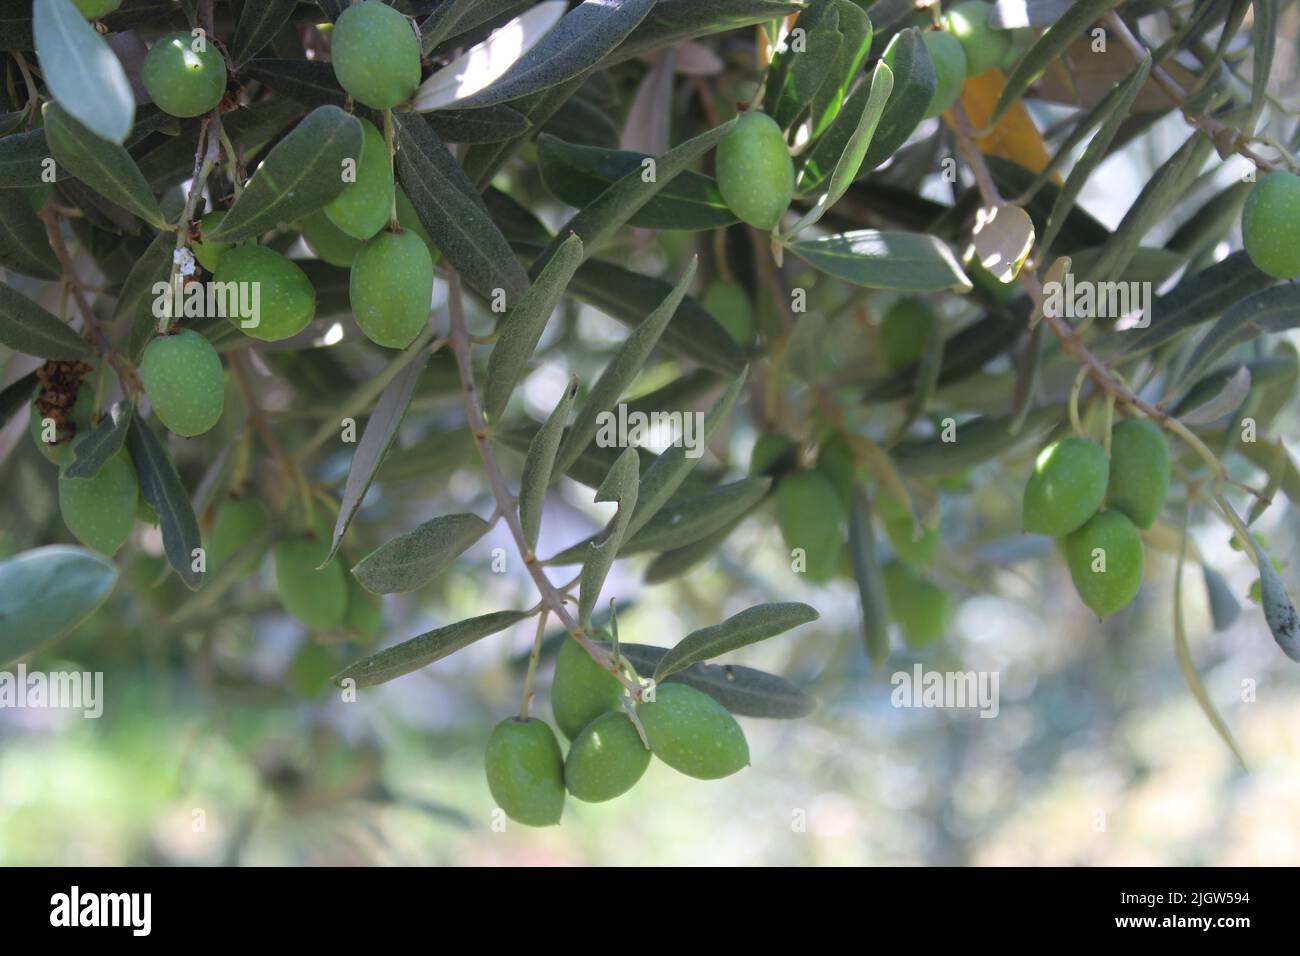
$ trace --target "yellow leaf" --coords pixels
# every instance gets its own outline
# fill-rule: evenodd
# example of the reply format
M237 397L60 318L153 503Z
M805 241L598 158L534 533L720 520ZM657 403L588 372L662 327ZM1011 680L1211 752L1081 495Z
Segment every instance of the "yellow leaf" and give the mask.
M1017 101L987 134L976 139L977 146L983 154L1008 159L1034 172L1039 172L1046 167L1051 157L1042 137L1023 104ZM959 100L973 128L980 131L986 127L996 102L1006 83L1006 76L999 69L990 69L984 73L966 80ZM955 120L951 109L943 114L945 122L955 128ZM1059 185L1062 181L1059 174L1053 173L1052 180Z

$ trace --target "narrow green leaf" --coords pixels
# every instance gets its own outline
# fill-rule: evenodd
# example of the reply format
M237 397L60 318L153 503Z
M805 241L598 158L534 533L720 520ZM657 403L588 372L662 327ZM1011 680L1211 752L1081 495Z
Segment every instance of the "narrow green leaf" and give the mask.
M88 342L65 324L39 306L4 283L0 283L0 343L20 353L47 359L75 359L87 357L93 352Z
M444 40L451 36L462 23L473 19L472 12L477 12L475 8L486 8L487 19L495 19L499 12L506 11L518 4L518 0L446 0L434 7L431 13L419 26L423 52L428 55Z
M1280 332L1300 326L1300 287L1293 283L1285 283L1259 291L1229 307L1197 345L1178 378L1181 385L1196 381L1215 361L1232 348L1264 334Z
M823 272L854 284L870 288L925 292L944 291L968 292L972 286L952 253L944 243L932 236L914 233L890 232L866 229L821 238L792 241L785 246L791 252Z
M1240 616L1242 607L1224 577L1214 569L1207 565L1202 565L1208 603L1215 632L1221 632L1232 626Z
M838 28L842 38L827 77L812 99L810 137L816 139L830 126L849 97L850 90L859 77L869 54L873 36L873 27L862 6L851 0L833 0L839 16Z
M806 604L795 602L762 604L747 609L717 624L690 633L664 655L654 670L654 680L660 681L690 666L775 636L819 618L818 611Z
M608 364L577 411L574 422L562 441L556 460L556 470L565 473L597 433L599 414L611 408L641 370L677 308L694 276L699 258L694 256L677 285L642 324L633 329Z
M717 554L722 544L750 512L746 512L738 518L710 534L688 545L658 554L647 566L644 577L645 584L655 584L670 580L685 573L706 559Z
M127 434L126 443L137 473L142 498L153 507L159 518L165 552L169 563L187 587L195 591L203 581L203 573L194 570L194 560L203 543L192 506L165 446L146 424L136 414Z
M627 447L621 454L596 492L596 502L617 502L617 510L613 520L600 539L589 543L580 578L579 613L578 622L581 627L587 628L609 570L617 556L637 501L639 472L639 457L636 447Z
M862 633L869 659L874 667L879 667L887 657L889 649L888 614L886 591L877 555L875 534L866 497L861 488L856 487L849 511L848 543L854 578L859 592Z
M120 451L124 444L133 419L133 408L128 402L118 401L100 420L84 439L78 442L74 448L74 460L66 468L64 473L67 477L87 479L94 477L106 462Z
M331 64L324 61L299 59L259 58L251 60L240 69L241 75L261 83L278 93L311 107L326 105L345 106L347 94L338 83Z
M446 142L454 143L475 144L504 142L528 134L532 128L531 122L521 113L505 104L471 110L449 109L427 114L426 120L438 136Z
M40 384L35 369L0 390L0 429L7 425L14 415L21 411L26 412L30 407L33 395Z
M67 178L68 172L60 168L56 162L50 165L45 162L51 158L44 129L38 128L26 132L9 134L0 139L0 188L37 187L44 185L48 176L52 173L55 181Z
M1248 132L1254 130L1258 119L1267 104L1267 90L1273 67L1275 46L1280 32L1278 21L1279 11L1279 0L1254 0L1251 4L1253 16L1250 48L1251 54L1251 90L1249 116L1242 128Z
M843 197L856 178L893 87L893 75L888 65L881 59L872 75L870 89L858 118L858 123L835 164L829 180L827 192L784 234L795 235L819 221L824 213Z
M596 201L609 186L631 173L640 173L647 156L643 153L572 144L545 133L538 138L538 166L544 185L556 198L569 205L581 209ZM628 225L655 230L701 230L725 227L738 221L723 201L715 179L689 169L678 175L628 220Z
M231 59L236 69L240 68L250 59L263 49L289 21L297 5L297 0L244 0L238 19L230 49Z
M474 514L453 514L430 519L411 531L391 539L364 557L351 571L367 590L377 594L399 593L416 590L435 578L490 529L490 524Z
M669 448L659 455L641 477L636 506L627 530L627 535L633 535L647 524L673 496L700 460L703 451L721 426L728 420L748 377L747 370L728 385L723 394L705 417L702 434L695 437L700 454L691 457L684 441Z
M806 716L813 711L814 702L806 691L784 678L756 669L739 665L696 664L667 678L665 683L682 683L708 694L731 713L743 717L778 719L797 719ZM621 644L619 648L640 674L652 672L669 649L649 645Z
M499 419L541 338L549 318L559 303L574 273L583 260L583 243L577 235L571 235L559 248L547 266L512 307L500 324L497 340L489 356L487 376L484 392L484 404L488 419L494 422Z
M52 545L24 552L0 562L0 667L6 666L73 630L107 599L118 578L118 570L109 560L87 549L62 545Z
M113 324L119 327L124 325L129 328L128 356L133 363L138 363L160 320L153 314L154 289L158 282L168 282L175 248L175 235L170 232L160 232L133 265L123 284L113 311Z
M101 138L89 127L79 122L58 103L51 103L45 111L45 129L51 152L57 163L96 192L157 228L165 225L158 203L144 175L124 147Z
M343 686L345 681L355 681L355 687L366 687L383 683L412 672L446 657L476 641L507 628L528 616L524 611L501 611L468 619L430 631L356 661L331 678L336 685Z
M35 0L33 8L33 33L35 49L47 87L64 108L95 135L116 144L123 143L131 129L134 117L134 96L123 68L103 37L93 29L71 0Z
M885 50L883 58L893 73L893 91L881 117L861 168L868 171L877 167L897 151L921 122L937 88L937 80L932 61L917 27L908 27L895 35Z
M339 195L345 185L342 175L344 161L361 155L362 129L358 120L337 107L328 105L315 108L274 147L250 179L240 196L208 238L218 242L236 242L256 236L282 223L297 221L320 208Z
M701 495L670 503L662 508L634 535L629 536L620 553L624 555L671 550L685 546L726 526L747 512L769 493L771 478L745 478L711 490Z
M334 557L351 522L397 434L398 429L410 403L425 363L428 343L422 335L396 362L404 363L401 370L386 386L367 422L352 459L332 537L331 549L322 567Z
M707 4L696 0L659 0L643 21L606 61L606 65L626 60L692 38L724 32L784 17L801 11L802 5L788 0L711 0Z
M763 109L783 129L789 128L803 111L809 107L813 98L826 80L836 61L843 37L839 30L839 7L830 0L813 0L796 20L784 44L774 56L769 72Z
M915 388L911 399L908 404L907 413L894 432L894 441L901 440L921 417L936 392L943 365L944 349L944 342L942 329L939 323L934 323L929 330L922 355L916 367Z
M1240 408L1250 393L1252 385L1252 376L1248 367L1243 364L1214 384L1218 387L1213 392L1188 407L1186 402L1180 403L1179 418L1185 425L1193 426L1213 423Z
M1066 412L1063 403L1036 408L1026 416L1018 432L1009 430L1014 417L981 416L956 425L956 441L944 441L942 436L898 443L891 450L892 456L903 473L915 477L937 477L956 473L1003 454L1040 434L1045 427L1059 423Z
M573 376L555 408L529 444L521 476L519 500L519 516L527 548L531 551L535 550L540 530L544 502L551 481L556 454L565 424L572 410L578 388L578 378Z
M512 100L554 87L585 73L617 47L646 16L654 5L654 0L586 0L563 17L553 29L498 80L482 91L456 103L463 108L476 108Z
M517 301L527 290L528 278L492 219L480 195L437 135L420 114L395 114L400 180L430 237L470 286L490 299L496 289L504 289L509 301Z
M1081 0L1072 4L1068 10L1046 30L1026 53L1019 60L998 97L988 124L993 126L1022 95L1065 51L1089 26L1118 4L1120 0Z
M32 210L23 191L15 189L0 189L0 267L38 279L52 280L60 277L62 270L49 244L45 225Z
M673 148L655 161L649 182L644 178L648 171L638 168L613 183L592 203L574 215L532 264L531 271L535 275L544 267L570 232L580 235L584 244L585 255L589 257L637 212L693 162L717 144L734 125L734 118Z

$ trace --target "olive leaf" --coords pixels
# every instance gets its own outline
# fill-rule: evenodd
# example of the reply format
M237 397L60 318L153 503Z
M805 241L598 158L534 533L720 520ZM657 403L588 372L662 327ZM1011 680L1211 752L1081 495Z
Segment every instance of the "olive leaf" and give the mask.
M433 630L360 659L333 676L332 681L339 686L350 680L358 687L372 686L395 679L446 657L483 638L507 628L528 616L526 612L514 611L500 611L465 620Z
M850 91L861 74L862 68L868 57L873 39L873 27L862 6L851 0L833 0L838 14L838 29L842 38L827 76L813 97L810 113L810 138L815 139L823 134L834 121L849 97Z
M632 34L604 61L606 65L631 59L647 52L705 35L719 33L782 18L801 11L803 7L793 0L711 0L708 4L697 0L660 0Z
M870 288L925 292L947 291L968 292L972 286L949 248L936 237L921 234L864 229L821 238L791 241L784 248L821 271L854 284Z
M445 40L452 37L457 29L469 29L497 18L501 14L521 5L520 0L446 0L434 7L431 13L419 26L423 52L427 54L431 53Z
M1241 606L1224 577L1217 571L1208 565L1202 564L1202 569L1208 603L1214 630L1219 633L1232 626L1241 615Z
M854 579L859 592L861 628L869 659L873 666L879 667L888 655L889 645L886 591L876 550L876 539L866 495L860 487L855 487L853 497L849 505L848 544Z
M593 202L574 215L532 264L531 271L535 275L544 267L570 232L575 233L583 239L585 256L590 256L638 211L693 162L717 144L735 124L732 119L673 148L646 167L628 173L613 183Z
M1180 420L1186 425L1200 425L1212 423L1237 410L1249 395L1252 385L1252 375L1248 366L1242 364L1226 376L1216 376L1216 390L1203 400L1199 400L1194 403L1181 402L1177 414Z
M398 429L410 403L425 363L422 359L427 356L427 340L422 336L395 361L404 365L382 392L365 426L350 465L343 495L333 531L331 547L320 567L324 567L337 553L342 540L379 467L397 435Z
M509 301L515 301L526 292L528 279L487 210L480 195L434 131L420 114L395 114L400 180L429 236L470 286L485 297L492 297L495 289L504 289Z
M230 50L232 64L238 69L264 48L289 21L297 7L297 0L245 0L240 10Z
M241 75L261 83L275 91L309 106L329 105L344 106L347 100L347 94L338 83L332 65L325 61L298 59L258 58L247 62L240 70Z
M769 68L763 111L783 129L789 128L810 103L827 78L836 61L843 37L839 29L840 8L830 0L813 0L795 21L783 45L778 48Z
M426 584L447 568L467 549L490 529L491 524L474 514L453 514L434 518L403 534L389 540L367 555L351 571L367 590L377 594L385 594L412 591Z
M717 554L722 544L749 513L759 506L755 506L726 525L690 544L660 553L650 562L645 571L644 580L646 584L655 584L670 580L685 573L702 561Z
M50 176L56 181L67 178L68 172L60 167L57 162L46 162L52 158L44 129L38 128L27 132L15 133L0 138L0 189L6 190L19 187L39 187L45 184Z
M50 150L57 163L96 192L157 228L166 225L156 199L144 175L124 147L101 138L92 128L81 123L58 103L52 103L45 112L45 130Z
M120 401L113 405L88 434L76 444L73 450L75 459L66 467L64 473L68 478L81 479L93 478L107 461L119 452L123 446L133 418L133 408L128 402Z
M728 386L721 397L705 417L702 434L695 436L701 455L689 456L685 441L678 442L659 455L641 477L635 508L628 525L627 534L632 535L644 527L673 496L700 460L703 451L722 424L729 418L748 377L747 369Z
M1062 402L1034 409L1025 417L1018 432L1009 428L1015 416L980 416L956 425L955 441L945 441L944 436L901 442L891 449L893 459L905 474L915 477L936 477L956 473L1008 452L1041 432L1045 428L1060 422L1065 411Z
M797 602L761 604L742 611L718 624L695 631L687 635L662 657L654 671L654 680L660 681L690 666L775 636L819 618L818 612L809 605Z
M562 473L569 468L597 433L599 414L611 408L642 368L679 304L694 276L698 263L698 257L693 257L680 280L669 294L644 321L630 333L608 364L577 411L574 422L563 439L556 458L556 469Z
M1253 294L1228 308L1197 345L1177 378L1180 384L1193 382L1214 362L1230 349L1263 334L1285 331L1300 325L1300 287L1293 283L1284 283Z
M95 136L116 144L123 143L132 127L134 115L134 96L124 70L105 40L90 25L71 0L35 0L32 12L34 46L46 84L54 98Z
M576 234L570 236L558 249L556 254L501 321L496 342L489 357L486 383L484 387L484 409L490 422L496 421L504 410L536 347L551 315L559 303L574 273L583 260L583 243Z
M558 86L588 71L619 45L646 16L655 4L655 0L586 0L568 13L498 79L479 92L457 101L461 107L476 108L512 100Z
M343 161L359 156L362 142L362 128L358 120L337 107L326 105L312 110L272 149L220 223L206 237L213 242L236 242L256 236L282 223L296 221L322 207L341 193L346 184L342 177Z
M1118 4L1121 0L1083 0L1074 4L1043 33L1028 51L1021 57L1008 77L996 102L988 122L989 127L995 125L1011 106L1020 101L1022 95L1065 51L1089 26Z
M113 313L113 323L118 326L125 325L130 329L127 353L133 363L138 363L158 324L158 318L154 315L155 287L158 283L169 281L175 246L175 236L169 232L160 232L134 263L121 287Z
M869 171L880 165L900 148L920 123L936 91L937 81L932 60L917 27L908 27L895 35L886 48L882 59L893 72L892 94L876 127L874 135L860 168Z
M551 480L556 454L565 424L571 412L578 389L578 378L573 376L552 413L537 431L529 444L521 476L519 499L519 517L526 545L530 552L535 550L540 530L544 502Z
M99 607L111 592L118 578L118 570L111 561L87 549L62 545L52 545L23 552L0 562L0 667L6 666L71 631Z
M567 4L558 0L544 0L533 7L494 30L488 37L433 73L421 83L411 100L412 110L423 113L435 111L468 99L492 85L544 38L566 13Z
M856 178L893 87L893 73L882 59L873 72L868 93L857 117L857 124L836 161L828 183L827 192L819 198L812 208L782 234L795 235L819 221L825 212L842 198Z
M813 709L813 700L806 691L784 678L753 668L737 665L713 665L700 663L691 666L668 677L664 683L682 683L708 694L732 714L745 717L777 719L797 719L808 715ZM620 650L639 673L651 673L668 652L667 648L636 644L620 644Z
M502 142L527 135L533 126L526 116L505 104L472 110L446 109L425 115L426 120L437 135L446 142L473 144Z
M18 411L29 409L33 394L39 386L39 382L35 369L0 390L0 430L6 425Z
M27 198L21 190L0 189L0 267L35 278L48 280L60 278L61 268L50 246L45 226L28 204Z
M187 587L195 591L203 581L203 573L194 569L195 556L202 547L201 536L192 505L166 448L150 428L133 412L133 420L126 437L127 447L136 470L142 498L154 509L159 518L164 548L169 563Z
M84 358L94 354L90 344L63 322L6 284L0 282L0 344L21 353L47 359L66 360Z
M744 478L718 487L700 495L669 503L662 508L635 534L630 536L621 550L621 554L663 551L682 547L709 535L739 518L766 496L771 486L771 478Z
M639 456L635 447L627 447L621 454L596 492L595 502L616 502L617 510L613 520L600 539L589 543L580 578L579 612L578 621L580 627L587 628L609 570L618 554L637 502L639 471Z
M641 173L648 156L640 152L580 145L563 141L555 136L544 133L538 139L538 166L544 186L558 199L571 206L583 208L594 202L610 185L631 173ZM679 174L626 221L639 228L662 230L702 230L720 228L733 224L738 220L724 202L715 180L709 176L687 169Z

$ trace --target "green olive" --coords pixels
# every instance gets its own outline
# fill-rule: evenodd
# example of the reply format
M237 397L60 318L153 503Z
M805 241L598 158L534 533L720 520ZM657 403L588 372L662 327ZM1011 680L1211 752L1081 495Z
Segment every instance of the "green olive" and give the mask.
M898 624L908 646L915 650L924 650L939 642L947 629L950 613L950 597L944 590L921 576L919 572L903 561L887 561L881 569L886 591L890 615Z
M173 116L184 118L198 116L215 108L226 93L227 73L224 58L207 37L196 37L186 32L175 32L162 37L150 49L143 64L141 76L145 88L159 109Z
M274 548L274 561L278 593L286 611L308 628L317 631L333 630L343 623L348 601L347 572L337 554L322 570L316 570L330 550L330 539L324 534L307 535L303 534L283 540Z
M1163 430L1148 420L1128 420L1115 425L1112 431L1107 507L1122 512L1140 528L1149 528L1160 514L1168 492L1170 477L1169 448Z
M1057 537L1070 533L1083 525L1095 513L1104 501L1109 475L1109 464L1104 449L1095 442L1072 436L1049 445L1037 457L1034 470L1025 487L1022 505L1023 528L1027 532Z
M960 41L952 34L940 31L927 31L922 37L933 63L937 82L936 91L925 113L925 118L932 118L941 114L960 96L967 74L966 54Z
M222 255L214 279L218 284L234 283L237 297L251 303L255 291L257 310L255 315L228 315L229 321L249 336L266 341L284 340L300 332L314 319L316 305L315 291L305 273L287 257L265 246L247 245L230 249Z
M1128 604L1136 595L1141 586L1144 562L1143 546L1139 532L1131 520L1119 511L1101 512L1064 540L1066 559L1077 592L1084 603L1100 618L1104 618Z
M332 265L349 269L355 256L363 245L363 241L355 238L342 231L328 218L321 209L304 218L302 224L303 239L318 258Z
M743 221L759 229L772 230L790 205L794 190L794 167L784 136L780 128L772 118L760 112L751 111L742 114L718 146L716 158L716 178L723 199L734 214Z
M394 201L394 183L387 147L383 136L370 121L360 119L363 135L360 157L355 157L355 180L347 183L342 192L324 207L324 215L344 233L358 240L369 239L388 223L393 211Z
M773 433L765 433L757 439L751 451L750 466L750 473L754 475L766 474L778 464L792 461L798 450L796 443L784 435Z
M553 713L557 725L568 739L573 740L584 727L602 713L619 709L624 690L617 678L594 661L576 640L566 639L562 644L557 656L551 694Z
M103 17L115 11L121 6L122 0L73 0L74 5L84 18L95 19Z
M341 86L356 100L374 109L387 109L403 103L413 95L421 80L420 45L412 26L405 16L379 0L369 0L346 8L335 23L331 37L331 58L336 76Z
M754 333L753 309L749 297L738 284L715 280L708 285L701 298L701 304L726 330L737 343L746 345L753 341Z
M228 242L219 242L202 239L204 233L213 231L224 218L227 213L223 210L216 210L205 215L201 220L199 226L199 232L200 238L191 242L191 249L195 257L201 265L211 273L215 273L222 256L233 244Z
M490 791L495 801L511 820L527 825L538 827L559 824L565 800L564 761L559 745L551 728L536 718L524 720L509 718L496 725L491 734L485 754L485 770Z
M1287 170L1275 170L1259 178L1248 194L1242 211L1242 233L1245 250L1252 261L1261 271L1275 278L1287 280L1300 278L1300 176Z
M665 683L656 688L654 702L643 701L638 713L652 750L664 763L683 774L701 779L719 779L743 769L749 762L749 750L743 731L733 716L710 696L685 684Z
M965 0L947 11L943 19L945 29L959 40L965 53L967 64L967 75L976 76L998 66L1011 47L1012 37L1008 31L993 29L988 23L993 6L981 0Z
M603 802L619 796L631 789L644 774L652 756L628 716L621 712L607 712L594 719L575 738L565 761L565 780L568 790L574 797L587 802Z
M826 476L816 471L805 471L785 476L778 482L776 497L777 519L785 544L791 551L802 549L805 556L805 572L811 580L821 582L829 580L840 568L844 547L841 528L845 520L845 510L838 489Z
M897 372L918 361L924 352L929 335L939 319L933 307L925 299L910 297L900 300L893 305L882 319L879 333L882 364L888 372Z
M400 233L382 232L366 242L358 252L351 267L349 290L351 305L358 327L373 343L390 348L406 348L428 324L432 298L433 264L423 240L413 231L406 230Z
M126 452L120 451L104 463L97 474L90 478L70 478L61 472L58 483L58 495L60 512L67 528L81 543L110 557L117 552L129 537L135 522L139 487L135 469ZM83 439L83 435L74 441L73 447Z
M261 500L255 497L244 497L226 501L217 508L207 539L207 571L212 572L219 570L235 555L249 545L270 526L270 515ZM249 569L256 560L256 555L250 555L243 565Z
M217 351L205 337L191 329L182 329L173 334L157 336L150 341L143 354L138 370L141 382L157 417L171 432L186 437L195 437L213 428L222 415L225 395L224 371Z

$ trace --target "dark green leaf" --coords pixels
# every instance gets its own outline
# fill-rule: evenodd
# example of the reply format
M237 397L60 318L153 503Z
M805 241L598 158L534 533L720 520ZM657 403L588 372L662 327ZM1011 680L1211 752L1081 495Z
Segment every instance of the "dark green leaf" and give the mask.
M873 33L871 23L862 7L852 0L833 0L839 16L838 28L842 38L827 77L812 100L810 137L816 139L832 124L847 99L856 80L860 77L871 47Z
M121 144L131 130L134 116L134 97L124 70L104 38L94 30L70 0L35 0L33 11L33 33L36 53L49 91L68 112L95 135L116 144Z
M528 134L532 125L523 114L505 104L477 109L447 109L426 114L426 120L440 138L446 142L471 144L503 142Z
M807 604L790 602L757 605L730 617L718 624L695 631L689 634L663 656L655 668L654 679L660 681L693 665L780 634L819 618L818 612Z
M892 457L905 474L915 477L936 477L957 473L1005 453L1041 433L1044 428L1060 422L1065 412L1063 404L1039 407L1027 415L1019 431L1013 432L1009 428L1014 416L999 417L981 416L956 425L955 441L944 441L942 436L899 443L891 449Z
M322 105L344 106L348 96L338 83L332 65L323 60L260 58L249 61L240 71L243 76L261 83L273 90L311 107Z
M711 0L707 4L696 0L659 0L640 24L606 62L618 62L692 38L735 30L747 26L781 18L800 11L801 5L783 0Z
M46 161L51 159L44 129L39 128L25 132L16 133L0 138L0 190L20 187L39 187L47 181ZM69 173L54 162L48 168L56 181L66 178Z
M868 655L873 666L880 666L888 655L889 645L886 591L877 556L875 534L865 493L857 486L849 510L848 543L854 578L859 592L862 632Z
M412 591L426 584L447 568L467 549L490 529L491 525L474 514L452 514L431 519L411 531L391 539L362 559L352 570L353 575L372 593L385 594Z
M639 471L639 460L637 448L629 447L624 449L596 492L595 502L617 502L617 511L610 525L598 539L589 543L580 576L579 614L578 621L580 627L588 628L606 577L618 553L637 502Z
M27 411L30 407L33 395L39 385L36 371L34 370L0 389L0 428L5 427L13 416L21 411Z
M936 91L937 81L932 61L918 29L909 27L896 35L887 47L883 58L893 72L893 91L878 124L861 168L865 171L873 170L896 152L920 123Z
M802 689L785 679L760 670L739 665L720 665L696 664L667 678L665 683L682 683L708 694L731 713L742 717L781 719L796 719L809 715L814 705L812 698ZM651 673L669 649L636 644L620 644L620 650L640 673Z
M830 0L813 0L795 21L783 44L773 58L768 75L763 109L783 129L789 128L810 103L823 84L836 61L843 38L839 30L839 8Z
M136 261L122 285L113 314L114 325L126 325L129 329L128 356L133 363L139 361L160 320L153 313L156 283L169 281L176 238L169 232L160 232Z
M62 270L50 246L45 225L32 210L22 190L0 190L0 266L18 273L40 279L57 279Z
M479 194L423 116L411 113L395 115L400 180L430 237L471 287L486 297L492 297L496 288L504 289L508 300L517 300L527 290L527 276L488 212Z
M45 128L50 149L57 163L96 192L156 227L165 225L161 211L150 187L139 167L123 147L103 139L75 119L57 102L47 108L45 115Z
M620 553L624 555L671 550L685 546L726 526L748 511L768 493L771 483L770 478L746 478L711 490L699 496L672 502L662 508L634 535L630 536Z
M526 545L530 552L535 550L540 530L543 508L548 488L551 482L555 457L563 431L577 394L578 381L575 375L570 381L555 408L529 444L520 481L519 515Z
M165 447L154 432L135 415L127 434L127 446L137 473L142 498L154 509L159 518L165 552L169 563L187 587L195 591L202 582L204 573L194 570L195 557L203 545L192 505Z
M230 49L232 63L238 69L265 47L289 20L297 5L297 0L244 0L236 26Z
M1279 332L1300 326L1300 287L1293 283L1286 283L1257 292L1227 309L1196 347L1179 377L1182 383L1194 382L1210 365L1234 346L1250 341L1261 335Z
M343 681L352 680L358 688L383 683L412 672L444 658L476 641L505 629L528 616L524 611L501 611L465 620L431 631L358 660L331 678L336 685L343 686Z
M825 273L863 287L906 291L969 291L971 285L952 253L944 243L929 235L865 229L816 239L794 241L785 246L789 251Z
M0 562L0 666L6 666L69 632L88 617L110 594L118 578L117 568L105 558L86 549L61 545L53 545L24 552Z
M240 196L208 238L220 242L236 242L256 236L282 223L297 221L320 208L339 195L345 184L342 176L343 162L360 154L363 131L358 120L337 107L328 105L316 108L274 147L251 178Z
M119 452L123 446L132 422L134 409L128 402L118 401L100 420L84 439L80 440L74 447L74 459L63 472L68 478L79 479L93 478L107 461Z
M94 353L89 344L68 326L36 304L7 285L0 282L0 343L20 353L47 359L73 359L84 358Z

